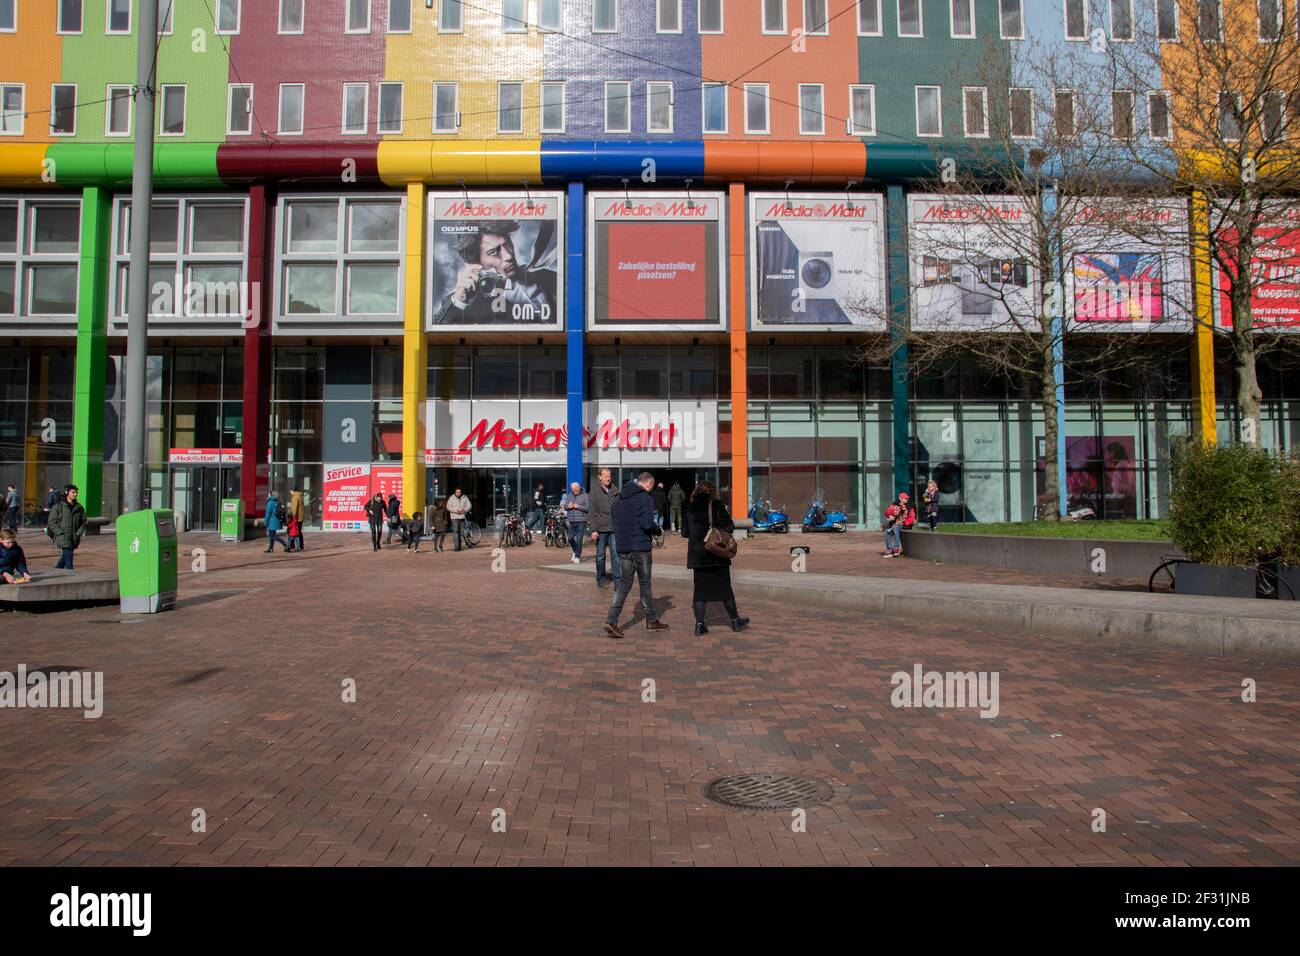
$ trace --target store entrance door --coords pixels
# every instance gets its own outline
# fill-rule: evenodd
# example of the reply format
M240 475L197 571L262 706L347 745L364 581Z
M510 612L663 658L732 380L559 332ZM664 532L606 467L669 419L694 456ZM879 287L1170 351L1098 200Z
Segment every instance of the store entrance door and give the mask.
M238 468L212 465L176 468L173 473L173 508L178 514L177 525L185 531L212 532L219 530L220 501L224 498L238 498L240 493L240 476Z

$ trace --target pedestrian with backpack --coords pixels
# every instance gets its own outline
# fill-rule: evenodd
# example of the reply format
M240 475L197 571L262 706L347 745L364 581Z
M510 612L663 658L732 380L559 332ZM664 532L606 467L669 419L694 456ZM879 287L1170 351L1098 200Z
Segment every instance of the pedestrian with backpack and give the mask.
M268 497L265 515L265 524L267 529L268 543L266 553L273 553L275 544L280 543L285 551L289 551L289 542L277 533L286 527L287 513L285 506L278 498L275 491L271 490Z
M51 514L46 530L47 534L62 553L56 569L73 570L73 553L80 543L86 531L86 515L83 507L78 501L79 488L75 485L66 485L63 499L57 503Z

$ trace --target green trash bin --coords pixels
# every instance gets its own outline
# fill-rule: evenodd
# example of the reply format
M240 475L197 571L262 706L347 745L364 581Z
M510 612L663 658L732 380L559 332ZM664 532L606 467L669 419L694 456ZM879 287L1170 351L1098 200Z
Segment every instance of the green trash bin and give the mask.
M220 533L223 542L240 542L244 535L244 515L243 500L239 498L225 499L221 500L220 525Z
M177 539L172 511L168 509L148 509L121 514L115 522L118 562L120 608L122 613L153 613L173 608L176 602L177 576Z

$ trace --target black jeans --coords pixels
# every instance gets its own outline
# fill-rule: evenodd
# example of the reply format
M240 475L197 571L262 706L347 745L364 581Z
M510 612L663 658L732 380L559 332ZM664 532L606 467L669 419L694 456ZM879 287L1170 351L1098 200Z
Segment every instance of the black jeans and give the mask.
M382 524L371 522L370 527L372 542L372 550L380 550L381 546L381 539L383 528Z
M652 552L648 551L618 553L621 571L610 608L607 615L607 624L616 625L631 589L634 576L639 580L639 591L640 601L648 623L658 620L654 607L651 581L652 571Z

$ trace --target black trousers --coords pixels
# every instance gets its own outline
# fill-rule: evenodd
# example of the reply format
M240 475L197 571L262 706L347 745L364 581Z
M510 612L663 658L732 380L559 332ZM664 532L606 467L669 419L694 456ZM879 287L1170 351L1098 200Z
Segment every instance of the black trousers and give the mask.
M381 546L381 538L383 530L383 524L371 522L370 527L373 550L380 550Z

